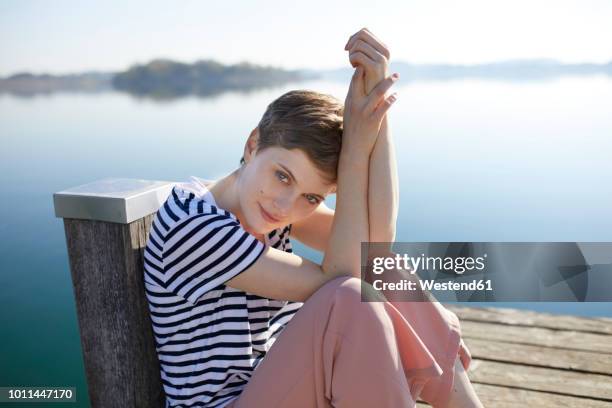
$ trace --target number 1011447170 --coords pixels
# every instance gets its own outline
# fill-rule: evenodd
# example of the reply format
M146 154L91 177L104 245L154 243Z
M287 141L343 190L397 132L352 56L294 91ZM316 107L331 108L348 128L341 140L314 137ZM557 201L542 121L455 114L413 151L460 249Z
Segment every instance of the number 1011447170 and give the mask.
M76 402L76 389L73 387L0 387L0 402L11 402L42 401L65 402Z

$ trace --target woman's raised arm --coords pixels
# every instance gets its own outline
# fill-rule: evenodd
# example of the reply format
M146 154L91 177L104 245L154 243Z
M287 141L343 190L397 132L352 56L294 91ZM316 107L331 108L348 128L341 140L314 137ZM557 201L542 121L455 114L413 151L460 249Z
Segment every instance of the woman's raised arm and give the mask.
M368 198L369 159L372 154L384 116L395 99L393 96L386 97L386 92L397 79L392 77L380 82L370 93L365 94L365 70L358 66L352 79L345 105L343 138L338 170L336 209L329 239L322 266L323 271L327 274L349 273L358 278L361 274L361 242L369 241Z
M369 242L393 242L395 238L397 217L399 204L399 191L396 159L392 136L387 115L381 125L375 145L369 159L369 171L367 192L368 199ZM390 56L388 48L365 27L350 38L345 48L349 53L349 60L353 66L363 66L366 74L365 90L368 95L377 84L388 76L388 63Z
M368 214L370 234L369 236L370 242L391 242L395 241L397 219L399 203L399 193L397 168L394 145L387 117L384 118L374 149L370 157L369 168L368 201L369 214Z

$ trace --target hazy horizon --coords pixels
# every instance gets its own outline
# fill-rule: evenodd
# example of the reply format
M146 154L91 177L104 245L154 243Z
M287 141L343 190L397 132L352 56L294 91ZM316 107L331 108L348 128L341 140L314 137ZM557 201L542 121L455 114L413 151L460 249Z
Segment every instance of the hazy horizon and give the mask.
M391 61L391 68L394 65L427 66L468 67L478 67L490 65L520 63L536 63L545 62L556 63L562 66L579 65L583 64L588 65L599 65L604 66L612 63L612 59L599 63L594 63L590 61L581 61L566 63L554 59L544 58L540 58L524 59L518 58L517 59L486 61L472 64L461 64L442 62L430 62L414 63L410 61ZM114 74L125 71L136 65L146 65L155 60L169 60L176 63L192 64L199 61L206 60L206 58L201 58L191 61L185 61L173 60L169 58L160 57L140 63L136 63L118 70L113 71L97 69L92 69L85 71L55 72L43 71L35 71L26 69L14 72L4 75L0 75L0 79L5 79L18 74L47 75L57 76L87 74ZM329 72L346 69L353 69L349 66L338 66L326 68L318 69L304 67L295 67L294 70L302 71ZM265 67L286 69L283 67L279 67L264 63L259 65ZM236 63L253 63L250 61L240 61ZM218 62L219 60L212 58L207 59Z
M203 59L213 59L225 64L235 64L243 61L288 69L333 69L349 65L347 55L343 48L348 36L365 25L390 46L393 61L421 64L450 64L469 65L512 60L553 59L563 63L608 63L612 58L607 39L612 38L612 26L608 24L612 11L612 2L597 0L578 1L574 0L529 2L524 0L508 3L473 0L462 2L390 1L377 11L368 1L336 2L330 4L320 1L294 5L290 8L280 1L215 4L187 1L171 5L157 1L123 3L115 2L89 3L63 0L52 4L33 0L0 4L0 47L5 58L0 61L0 78L21 72L44 73L57 75L92 71L115 72L159 58L188 63Z

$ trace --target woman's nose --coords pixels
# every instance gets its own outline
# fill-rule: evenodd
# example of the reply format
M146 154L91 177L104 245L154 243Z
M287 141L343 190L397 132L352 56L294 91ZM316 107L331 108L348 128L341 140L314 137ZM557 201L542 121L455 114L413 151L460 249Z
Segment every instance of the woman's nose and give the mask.
M289 212L292 205L293 200L292 196L288 195L278 196L274 201L274 204L279 216L287 216Z

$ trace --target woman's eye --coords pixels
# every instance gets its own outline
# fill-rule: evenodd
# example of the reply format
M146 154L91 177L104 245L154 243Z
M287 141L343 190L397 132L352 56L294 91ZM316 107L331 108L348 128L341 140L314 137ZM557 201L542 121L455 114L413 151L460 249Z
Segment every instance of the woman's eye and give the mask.
M319 204L319 199L311 195L306 196L306 197L309 202L310 203L314 205L317 204Z
M288 181L288 176L282 172L280 171L276 171L277 178L283 182Z

